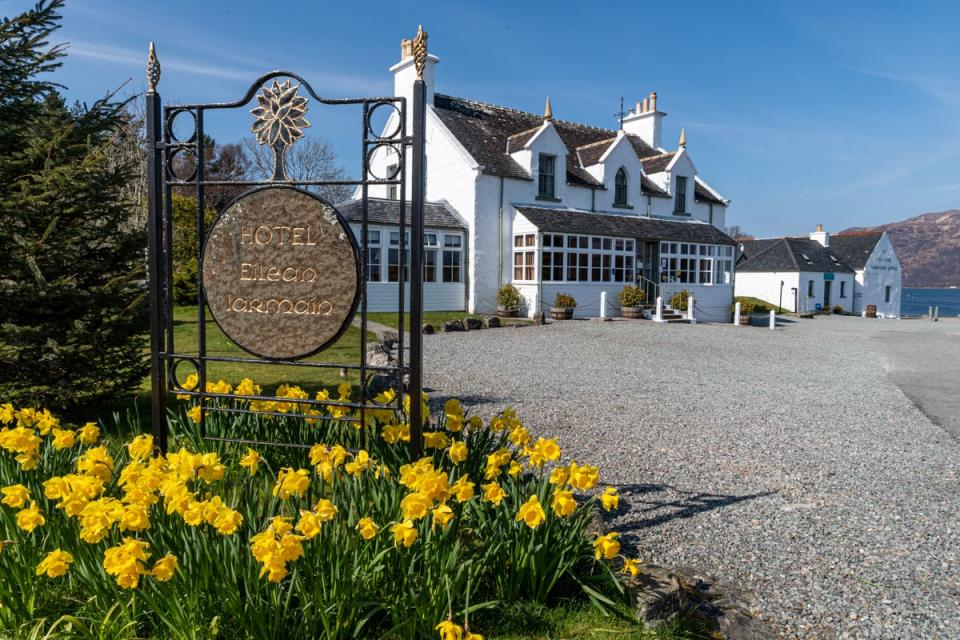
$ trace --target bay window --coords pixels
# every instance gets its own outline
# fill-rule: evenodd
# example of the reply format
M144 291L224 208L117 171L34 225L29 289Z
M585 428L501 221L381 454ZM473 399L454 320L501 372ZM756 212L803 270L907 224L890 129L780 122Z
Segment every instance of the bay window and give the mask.
M463 239L461 235L444 233L444 246L442 256L442 281L445 283L457 283L462 282L462 269Z
M732 280L733 258L733 247L724 245L710 245L695 243L669 242L660 242L660 282L673 283L710 285L717 284L730 284Z
M513 280L531 282L535 281L536 238L536 234L522 234L514 236L514 261Z
M634 253L635 243L634 239L589 236L570 234L542 234L541 278L547 282L632 282L634 278Z

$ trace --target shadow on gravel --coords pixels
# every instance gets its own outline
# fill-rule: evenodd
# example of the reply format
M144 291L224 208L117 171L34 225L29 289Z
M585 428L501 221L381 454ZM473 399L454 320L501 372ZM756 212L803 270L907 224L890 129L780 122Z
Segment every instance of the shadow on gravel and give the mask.
M659 484L625 484L617 485L623 505L629 509L635 517L628 518L627 528L638 530L657 526L673 520L689 518L698 514L730 506L749 500L766 497L778 492L772 491L741 495L712 494L679 490L669 485Z

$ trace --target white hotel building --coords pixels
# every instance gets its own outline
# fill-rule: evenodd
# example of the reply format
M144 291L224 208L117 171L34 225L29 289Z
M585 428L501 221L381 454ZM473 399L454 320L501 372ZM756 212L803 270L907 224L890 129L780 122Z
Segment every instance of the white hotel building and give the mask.
M549 99L543 116L435 92L437 56L429 55L424 73L427 106L426 121L425 310L495 311L497 290L507 282L521 290L526 316L549 309L557 292L575 296L578 316L599 315L601 291L608 293L607 315L618 315L618 293L625 284L641 281L667 299L683 288L696 297L696 318L705 321L728 321L733 297L735 242L723 233L728 201L699 176L683 137L675 150L664 149L661 139L662 113L653 92L624 117L619 131L553 119ZM369 309L393 310L400 271L395 186L370 187ZM406 97L411 105L416 75L410 45L404 41L401 61L392 67L396 95ZM386 176L399 159L384 150L371 157L372 174ZM360 205L355 200L339 207L359 233ZM385 130L398 126L392 117Z

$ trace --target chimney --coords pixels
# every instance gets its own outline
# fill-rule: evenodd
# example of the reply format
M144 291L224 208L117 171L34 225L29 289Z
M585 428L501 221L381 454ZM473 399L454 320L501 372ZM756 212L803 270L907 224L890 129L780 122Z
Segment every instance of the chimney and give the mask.
M408 108L412 108L414 82L418 79L414 61L414 39L401 39L401 61L389 68L394 77L394 95L407 98ZM437 56L427 53L423 74L423 79L426 86L426 103L432 106L434 99L435 72L434 67L439 60ZM412 126L412 118L408 117L408 125Z
M810 239L819 243L824 247L830 247L830 236L829 232L824 232L822 224L817 224L815 232L810 234Z
M651 92L647 97L637 103L637 110L623 119L623 129L626 133L636 135L653 148L659 150L661 146L661 136L662 120L667 114L657 110L657 92Z

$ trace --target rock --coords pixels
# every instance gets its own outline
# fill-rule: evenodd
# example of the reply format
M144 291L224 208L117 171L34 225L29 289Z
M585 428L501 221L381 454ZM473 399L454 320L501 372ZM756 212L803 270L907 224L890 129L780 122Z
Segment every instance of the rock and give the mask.
M536 313L533 318L534 325L541 325L545 324L545 314L541 311Z
M377 342L368 346L366 357L366 362L367 366L384 367L394 366L396 360L393 349L384 342Z
M435 333L435 329L432 324L426 323L422 325L422 335L432 335Z
M669 569L654 565L644 565L637 576L624 580L636 603L638 619L648 624L654 624L667 621L682 613L697 618L713 631L717 637L733 640L773 640L775 635L752 614L753 599L743 590L687 568Z
M499 317L494 316L490 316L485 318L484 323L487 328L499 328L501 325L501 321Z
M452 332L461 332L465 330L463 322L459 320L450 320L442 323L441 327L443 333Z
M397 332L391 331L383 331L380 336L380 341L389 348L393 349L392 348L397 345L399 341L399 337Z
M467 317L464 322L466 329L471 330L478 330L483 328L483 321L479 318Z

